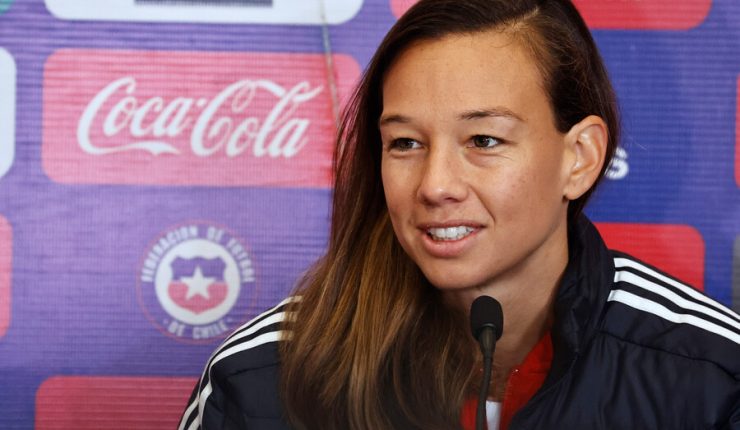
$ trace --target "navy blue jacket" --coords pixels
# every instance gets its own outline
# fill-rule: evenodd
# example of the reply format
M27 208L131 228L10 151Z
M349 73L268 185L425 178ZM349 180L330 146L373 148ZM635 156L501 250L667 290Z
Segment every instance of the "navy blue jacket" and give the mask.
M557 295L552 336L554 351L552 367L543 385L529 402L514 416L510 429L632 429L688 430L709 429L740 430L740 317L720 304L656 269L622 253L607 250L595 227L583 217L569 234L570 260ZM280 324L285 317L284 302L244 325L228 338L210 359L182 417L179 430L281 430L290 428L281 417L282 409L277 387L279 366L277 343L284 336Z

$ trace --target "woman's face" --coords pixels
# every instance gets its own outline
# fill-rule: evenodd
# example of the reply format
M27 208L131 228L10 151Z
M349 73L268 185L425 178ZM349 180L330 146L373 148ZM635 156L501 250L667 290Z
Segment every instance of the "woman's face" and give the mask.
M484 291L509 285L513 288L527 280L527 274L552 271L561 273L567 263L566 200L564 193L571 159L564 137L555 127L553 115L536 64L518 43L502 32L492 31L470 35L455 35L436 40L416 43L402 54L388 71L382 88L384 101L380 124L382 139L382 178L389 214L398 240L432 284L441 289L455 291Z

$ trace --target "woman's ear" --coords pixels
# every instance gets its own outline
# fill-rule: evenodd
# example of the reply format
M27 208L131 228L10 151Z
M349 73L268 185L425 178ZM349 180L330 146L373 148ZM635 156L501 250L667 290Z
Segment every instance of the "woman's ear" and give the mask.
M608 140L608 129L602 118L594 115L590 115L572 127L565 136L568 154L565 168L567 177L563 196L569 200L575 200L588 191L597 180L604 162Z

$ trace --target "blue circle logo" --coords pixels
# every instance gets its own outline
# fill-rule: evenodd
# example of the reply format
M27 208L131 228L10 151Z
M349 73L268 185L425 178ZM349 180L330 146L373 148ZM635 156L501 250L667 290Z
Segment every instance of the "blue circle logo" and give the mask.
M163 332L180 340L201 342L223 337L242 323L255 290L255 273L250 255L241 240L228 232L225 228L205 223L193 223L174 227L160 234L148 248L139 272L138 292L142 306L152 322Z

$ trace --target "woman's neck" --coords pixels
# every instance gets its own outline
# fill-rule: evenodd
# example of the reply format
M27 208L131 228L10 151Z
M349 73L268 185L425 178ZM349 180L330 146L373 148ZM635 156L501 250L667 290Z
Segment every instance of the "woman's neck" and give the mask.
M553 319L554 303L558 288L568 262L567 241L565 246L549 256L548 264L536 264L532 267L523 267L517 275L486 286L465 291L444 291L445 298L449 304L463 310L468 313L473 300L481 295L489 295L497 299L501 304L504 316L504 328L502 336L496 344L491 390L492 397L496 400L503 393L508 376L512 369L521 364L529 353L549 329Z

